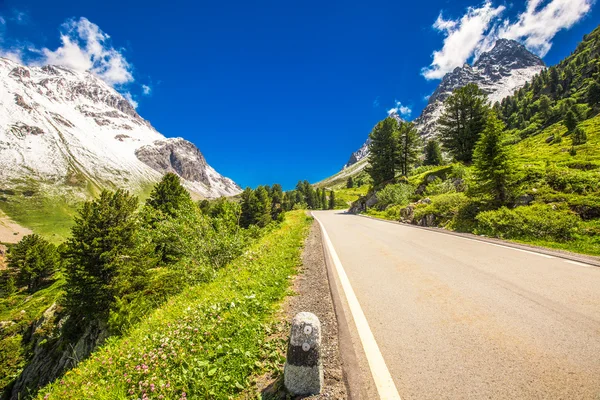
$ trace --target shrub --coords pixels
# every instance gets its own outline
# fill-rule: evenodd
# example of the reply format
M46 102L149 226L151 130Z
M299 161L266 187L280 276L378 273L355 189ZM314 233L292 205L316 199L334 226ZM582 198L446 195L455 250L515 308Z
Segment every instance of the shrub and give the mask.
M537 239L553 241L566 241L572 239L581 222L580 218L565 207L558 207L545 204L536 204L529 206L524 206L511 209L504 207L497 210L481 212L477 216L478 226L476 233L502 238L515 239Z
M425 190L424 194L427 196L431 196L448 193L453 193L457 192L456 187L453 182L453 181L449 179L444 181L438 178L435 179L435 180L428 184Z
M573 130L572 135L572 143L574 146L583 144L587 142L587 136L585 131L580 127L578 127Z
M547 167L546 176L546 181L552 189L568 193L588 194L600 190L600 174L596 171L585 171L571 170L563 168L558 168L554 166Z
M460 192L458 193L447 193L431 197L431 203L426 205L420 205L416 207L414 216L417 221L428 215L434 215L438 225L444 226L455 218L463 208L470 203L469 199L464 193Z
M377 206L380 210L384 210L390 205L405 205L409 203L411 197L414 193L414 187L408 184L400 183L399 184L387 185L381 190L377 193L377 197L378 201Z

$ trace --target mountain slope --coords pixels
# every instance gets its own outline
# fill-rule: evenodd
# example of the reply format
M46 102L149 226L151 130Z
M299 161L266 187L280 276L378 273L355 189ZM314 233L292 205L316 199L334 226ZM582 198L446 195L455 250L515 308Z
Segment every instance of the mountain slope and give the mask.
M199 150L191 143L180 138L167 138L155 130L150 123L139 116L135 110L118 92L94 75L56 66L26 67L0 57L0 179L4 190L8 190L27 180L32 180L44 190L56 194L73 193L84 197L103 188L124 188L138 193L157 181L166 172L175 172L181 176L183 185L198 197L218 197L224 195L234 195L242 191L233 181L220 175L208 165Z
M521 44L513 40L499 39L495 44L494 48L488 52L483 53L473 65L466 64L462 67L458 67L452 72L445 75L440 84L429 99L428 104L419 116L414 122L420 135L425 138L435 137L435 125L443 110L443 102L456 89L464 86L469 83L476 83L488 96L489 102L494 103L512 94L546 67L541 59L530 52ZM368 147L369 139L357 152L353 153L344 169L365 158L368 154Z

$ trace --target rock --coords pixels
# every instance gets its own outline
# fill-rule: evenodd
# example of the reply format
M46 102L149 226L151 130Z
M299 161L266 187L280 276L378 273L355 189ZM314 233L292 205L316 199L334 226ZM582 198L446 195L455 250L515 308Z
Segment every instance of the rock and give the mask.
M424 198L420 200L417 202L420 204L431 204L431 202L432 202L430 198Z
M400 210L400 222L411 223L413 223L414 219L414 206L412 205L408 205L408 206Z
M425 217L419 220L418 225L425 227L434 227L435 225L435 215L433 214L427 214Z
M324 379L322 362L321 357L321 327L320 322L316 315L306 312L300 312L293 318L287 355L287 358L284 370L284 384L287 390L293 395L312 395L319 394L323 388Z
M436 175L432 174L428 174L430 175L427 175L426 179L426 183L431 183L435 181L437 179L439 179Z
M532 195L527 194L517 197L516 201L515 201L517 206L529 205L530 203L534 201L534 196Z

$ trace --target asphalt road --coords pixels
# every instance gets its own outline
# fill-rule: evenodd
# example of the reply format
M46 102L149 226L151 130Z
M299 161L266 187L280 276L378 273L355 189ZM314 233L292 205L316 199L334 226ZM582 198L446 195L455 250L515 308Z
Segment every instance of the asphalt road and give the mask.
M346 273L401 398L410 399L600 399L600 268L549 256L441 233L335 212L314 212L326 231ZM368 363L363 363L360 368L369 369Z

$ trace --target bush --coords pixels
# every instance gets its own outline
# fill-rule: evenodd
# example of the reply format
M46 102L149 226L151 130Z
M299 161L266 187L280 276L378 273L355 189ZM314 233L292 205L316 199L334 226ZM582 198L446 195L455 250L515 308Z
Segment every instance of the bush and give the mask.
M530 206L524 206L511 209L504 207L497 210L481 212L477 215L478 227L475 233L502 238L515 239L537 239L553 241L564 241L571 240L576 232L581 222L580 218L565 207L558 207L545 204L535 204Z
M399 184L387 185L381 190L377 193L378 204L377 202L377 208L381 210L385 210L388 206L393 205L405 205L409 203L410 199L414 193L414 187L408 184L401 183Z
M414 216L416 221L418 221L428 215L434 215L436 224L440 226L444 226L451 222L459 215L460 211L470 203L469 198L464 193L460 192L458 193L447 193L431 197L431 203L426 205L420 205L415 208Z
M457 192L456 186L454 184L450 179L443 181L437 177L435 180L428 184L424 192L425 196L432 196L436 195L449 193L453 193Z
M555 190L567 193L588 194L599 191L600 189L600 174L596 171L584 171L572 170L550 166L546 172L546 181L551 188Z

